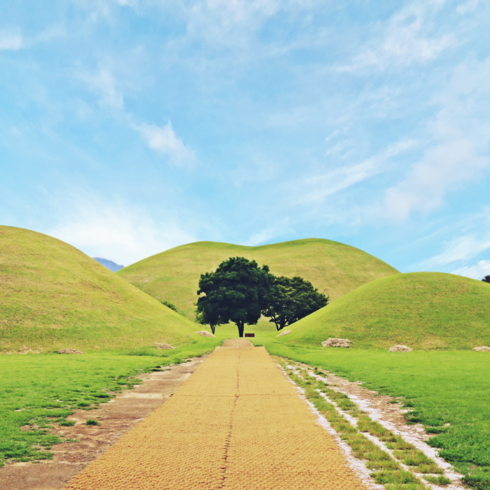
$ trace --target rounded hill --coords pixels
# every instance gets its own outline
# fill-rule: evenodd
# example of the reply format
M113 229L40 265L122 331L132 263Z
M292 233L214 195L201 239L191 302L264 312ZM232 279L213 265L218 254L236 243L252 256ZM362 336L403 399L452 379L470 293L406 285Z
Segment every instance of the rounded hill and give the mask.
M175 304L179 310L190 319L194 319L194 314L199 279L201 274L215 270L222 261L231 257L240 256L255 260L261 265L268 265L275 276L300 276L309 281L321 292L329 296L334 301L363 284L380 278L398 273L398 271L382 261L354 247L337 242L323 239L304 239L254 247L215 242L197 242L174 248L148 258L120 270L117 274L155 298L168 301Z
M276 340L282 343L320 347L322 341L330 338L346 338L352 341L354 348L381 348L386 349L397 344L402 344L417 349L469 349L479 345L490 345L490 285L465 277L442 273L423 272L396 275L376 280L353 291L331 305L325 307L295 323L290 328L293 332Z
M158 301L130 284L72 246L49 236L19 228L0 226L0 352L11 351L16 352L24 348L41 351L63 348L75 348L83 350L138 347L154 342L169 343L175 345L188 342L186 334L195 330L195 324L164 306Z

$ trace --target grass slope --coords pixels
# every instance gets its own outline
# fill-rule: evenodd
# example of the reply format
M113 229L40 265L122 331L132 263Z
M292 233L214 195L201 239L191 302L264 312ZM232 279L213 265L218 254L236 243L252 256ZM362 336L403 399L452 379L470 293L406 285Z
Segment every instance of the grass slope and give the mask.
M175 248L153 256L120 270L117 274L157 299L171 301L188 319L193 319L199 279L201 274L215 270L222 261L234 256L243 256L269 266L273 274L292 277L298 275L311 282L321 292L329 296L334 301L356 288L366 283L398 272L386 263L356 248L337 242L321 239L305 239L255 247L251 247L215 242L197 242Z
M150 296L125 281L75 248L61 241L42 234L19 228L0 226L0 351L17 351L24 346L34 350L43 351L64 348L77 348L82 350L123 348L149 345L155 342L166 342L176 346L191 341L185 335L198 329L195 324L164 306Z
M454 349L469 349L478 345L490 345L490 285L482 282L451 274L421 272L396 275L380 279L360 287L332 304L304 318L291 327L292 333L280 338L281 343L318 346L329 337L349 338L357 348L388 348L396 344L402 344L419 349L449 348Z

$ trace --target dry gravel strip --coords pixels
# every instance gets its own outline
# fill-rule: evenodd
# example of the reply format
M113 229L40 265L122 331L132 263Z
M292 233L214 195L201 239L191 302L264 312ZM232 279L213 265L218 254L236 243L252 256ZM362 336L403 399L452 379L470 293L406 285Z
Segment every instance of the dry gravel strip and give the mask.
M279 490L314 489L331 490L361 490L366 488L349 467L341 450L331 435L317 423L317 417L280 370L263 347L250 347L248 341L234 341L216 349L167 402L124 436L103 455L72 479L66 486L66 490L104 490L108 489L155 490L230 489Z

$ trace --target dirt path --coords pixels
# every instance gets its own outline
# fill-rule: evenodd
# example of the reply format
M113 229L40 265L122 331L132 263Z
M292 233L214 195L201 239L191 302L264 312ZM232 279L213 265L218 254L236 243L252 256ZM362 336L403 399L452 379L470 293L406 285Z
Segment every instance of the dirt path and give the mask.
M65 439L77 440L79 443L64 443L53 446L54 457L52 461L46 461L31 463L9 463L0 470L0 490L60 490L74 476L94 460L100 456L124 434L134 427L142 420L168 400L179 387L196 369L203 359L195 358L190 362L174 366L168 370L140 375L141 384L121 393L107 403L102 404L98 409L88 411L78 410L67 419L77 422L73 427L57 427L53 432ZM89 426L85 423L87 419L95 419L100 421L100 426Z
M229 347L218 348L177 391L174 396L123 437L99 458L71 480L65 488L69 490L190 490L197 489L216 490L220 489L289 490L304 489L360 490L366 488L348 466L342 452L331 435L319 425L316 416L279 369L263 347L256 348L235 342Z

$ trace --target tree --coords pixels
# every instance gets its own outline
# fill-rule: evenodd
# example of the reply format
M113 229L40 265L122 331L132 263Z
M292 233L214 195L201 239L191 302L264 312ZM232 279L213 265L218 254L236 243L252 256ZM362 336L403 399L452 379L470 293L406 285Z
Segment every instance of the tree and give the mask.
M287 278L289 277L277 277L269 294L267 307L263 311L264 316L269 317L271 322L274 322L278 331L287 326L327 305L329 298L315 289L311 283L299 277Z
M215 272L211 272L201 275L199 285L196 315L197 321L204 324L209 324L214 334L216 325L228 324L230 321L236 323L239 333L239 337L243 337L244 328L245 324L254 325L260 319L262 310L267 306L268 294L274 281L274 276L270 274L268 266L259 267L255 261L250 261L243 257L234 257L222 262Z
M488 275L486 276L481 280L484 282L490 283L490 275Z

